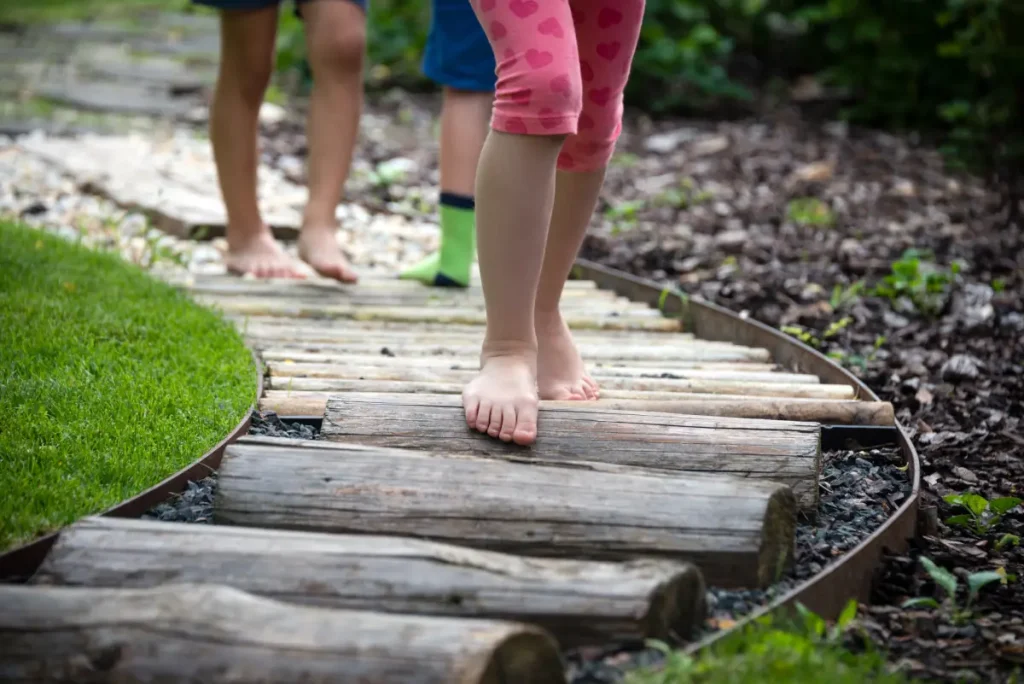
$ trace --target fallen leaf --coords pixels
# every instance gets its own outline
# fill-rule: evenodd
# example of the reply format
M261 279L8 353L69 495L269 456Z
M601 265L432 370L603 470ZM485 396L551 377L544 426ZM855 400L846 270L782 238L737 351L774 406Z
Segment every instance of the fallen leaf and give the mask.
M831 161L819 161L804 165L794 171L790 179L807 182L824 182L830 180L834 173L835 164Z
M922 405L927 405L931 404L934 398L932 393L924 387L921 387L916 394L915 397Z

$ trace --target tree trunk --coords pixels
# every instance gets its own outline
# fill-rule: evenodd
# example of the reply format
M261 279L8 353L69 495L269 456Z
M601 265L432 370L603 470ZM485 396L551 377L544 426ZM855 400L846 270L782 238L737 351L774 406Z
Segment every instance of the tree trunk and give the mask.
M171 578L176 582L202 582L212 578L241 590L279 600L343 609L510 620L535 624L551 632L566 647L649 638L689 637L705 616L705 587L699 571L691 564L648 560L623 563L526 558L408 538L318 534L226 526L179 524L94 517L65 528L34 579L43 584L101 587L151 588Z
M560 684L566 681L555 642L540 629L514 623L338 610L287 604L218 585L174 584L143 590L0 586L0 680L24 682L142 682L214 684L233 682L290 684L297 682L448 684L498 684L509 681Z
M282 444L248 439L228 447L220 470L214 517L218 523L309 531L409 536L528 556L621 561L645 556L694 563L719 586L766 586L791 561L794 547L795 501L788 486L740 478L693 474L653 473L624 467L605 473L584 464L568 467L529 465L493 458L439 456L359 445L330 445L319 441Z

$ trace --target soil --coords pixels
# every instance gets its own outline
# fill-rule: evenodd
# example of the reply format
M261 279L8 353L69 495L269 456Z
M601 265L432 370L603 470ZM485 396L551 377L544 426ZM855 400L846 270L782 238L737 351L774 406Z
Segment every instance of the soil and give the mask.
M922 504L934 524L906 556L888 559L871 605L860 610L864 630L908 673L935 681L1005 681L1024 664L1024 578L1017 578L1024 552L1013 540L1024 532L1024 507L1016 507L984 533L945 522L965 511L942 500L945 495L972 492L989 499L1019 495L1024 486L1024 239L1020 221L1009 221L1009 203L981 179L951 171L942 156L912 135L901 136L805 119L797 112L784 110L758 120L718 122L679 120L656 122L630 113L581 256L667 284L780 328L827 353L864 379L884 400L891 401L922 458ZM394 92L368 103L374 127L360 142L348 199L368 207L430 217L437 184L436 145L431 122L438 100ZM947 601L941 608L901 608L908 598L944 595L920 563L922 555L960 576L959 604L966 601L966 573L1004 569L1008 579L983 587L969 617L957 618ZM265 133L266 158L302 183L303 125L298 116ZM402 174L384 183L374 170L400 156Z

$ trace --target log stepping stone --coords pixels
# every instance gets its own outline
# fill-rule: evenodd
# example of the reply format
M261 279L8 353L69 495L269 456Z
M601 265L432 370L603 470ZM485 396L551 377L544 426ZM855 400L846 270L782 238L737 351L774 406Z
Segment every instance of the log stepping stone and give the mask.
M720 587L764 587L792 564L796 503L789 486L746 478L621 468L603 470L588 465L560 466L525 464L509 459L450 456L361 445L245 439L227 447L218 476L218 490L214 505L214 523L253 527L336 533L408 536L518 555L587 560L622 561L647 557L694 563Z
M820 462L820 428L812 423L605 410L582 406L580 402L541 409L537 441L528 448L499 441L467 427L460 396L403 396L341 395L329 398L321 433L323 440L442 453L467 454L479 457L513 457L544 464L591 463L603 466L652 469L660 472L699 473L768 480L788 485L801 508L812 508L817 505Z
M168 584L148 589L17 586L0 586L0 673L5 681L86 682L200 682L215 684L240 682L297 683L407 682L417 684L500 684L504 682L563 684L566 680L556 642L540 628L511 622L338 610L285 603L217 584Z
M32 582L44 585L139 589L156 587L167 582L202 582L212 578L225 585L274 599L333 608L504 620L533 624L551 632L563 648L651 638L691 637L706 616L705 587L699 571L692 565L656 559L618 563L520 557L404 537L305 533L230 526L197 525L98 517L88 518L64 530Z

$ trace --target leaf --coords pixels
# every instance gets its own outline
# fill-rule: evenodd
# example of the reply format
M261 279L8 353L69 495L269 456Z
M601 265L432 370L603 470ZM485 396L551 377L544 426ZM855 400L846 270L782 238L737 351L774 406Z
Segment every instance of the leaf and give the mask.
M919 597L905 601L902 605L903 608L928 607L938 609L940 606L939 602L935 599L930 597Z
M989 502L989 509L1000 515L1016 507L1022 503L1022 499L1015 497L1000 497Z
M970 590L971 598L976 597L981 588L993 582L1001 582L1004 576L995 571L984 571L971 574L967 579Z
M960 505L963 503L963 499L962 495L958 494L949 494L943 497L943 499L946 503L953 505Z
M798 603L797 608L798 612L804 620L804 624L808 632L820 638L825 632L825 622L820 616L806 608L803 604Z
M950 525L965 526L969 526L972 522L973 519L967 514L960 514L962 515L952 516L946 520L946 524Z
M971 493L966 493L958 496L957 500L948 502L950 503L962 506L970 511L976 516L980 516L988 507L989 503L984 497Z
M1005 547L1010 545L1014 546L1018 546L1020 542L1020 537L1017 535L1008 533L1003 535L995 545L995 550L1000 551Z
M944 589L950 598L955 598L958 582L955 576L947 570L938 566L927 557L921 556L920 560L925 569L934 581Z
M850 599L837 619L837 624L842 628L844 628L857 616L858 604L856 600Z

